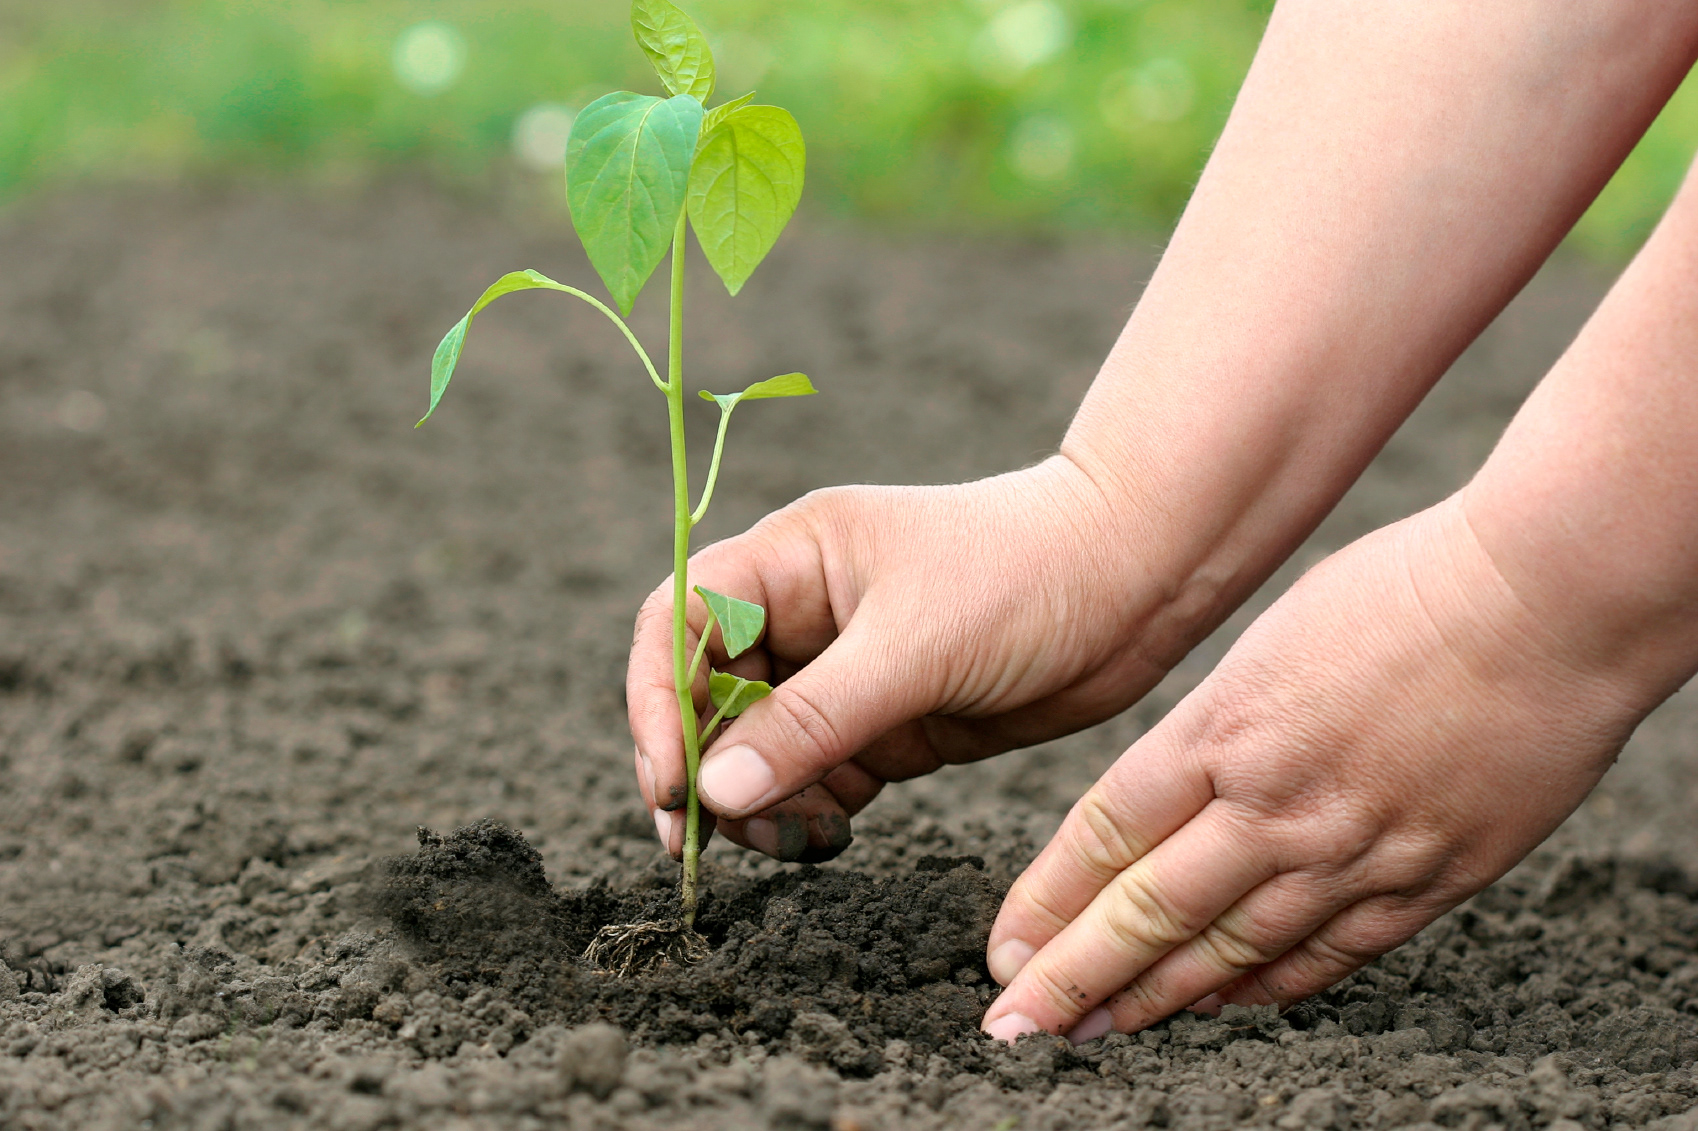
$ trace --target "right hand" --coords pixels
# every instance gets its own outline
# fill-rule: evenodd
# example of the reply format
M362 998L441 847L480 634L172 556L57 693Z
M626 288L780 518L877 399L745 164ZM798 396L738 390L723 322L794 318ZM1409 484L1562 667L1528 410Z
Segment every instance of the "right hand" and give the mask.
M1162 542L1068 457L1058 456L1032 468L977 482L939 487L851 487L818 491L771 515L744 534L707 547L691 560L689 582L765 606L769 616L763 640L729 663L715 632L708 650L713 668L776 684L773 694L732 722L704 754L699 781L705 831L716 825L730 840L784 860L829 860L850 843L850 819L888 783L1063 735L1111 717L1137 701L1217 620L1213 593L1201 597L1157 567L1154 557ZM686 777L672 663L672 585L669 579L648 598L638 616L626 687L639 784L669 853L681 855ZM707 614L699 598L690 597L688 646L693 651ZM698 707L706 709L706 671L693 689Z

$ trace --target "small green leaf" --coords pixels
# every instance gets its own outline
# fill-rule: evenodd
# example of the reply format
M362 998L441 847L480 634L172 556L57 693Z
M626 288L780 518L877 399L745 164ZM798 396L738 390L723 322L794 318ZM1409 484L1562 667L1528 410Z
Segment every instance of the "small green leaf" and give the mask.
M702 128L702 134L704 138L732 112L751 102L755 95L754 91L735 99L708 110L704 117Z
M737 717L755 703L771 694L773 688L765 682L748 680L718 671L710 673L709 689L712 702L715 708L727 718Z
M796 119L781 108L761 105L745 105L727 113L700 141L690 173L688 209L700 246L732 295L736 295L776 242L799 202L805 174L805 145Z
M728 657L734 658L746 651L758 640L765 624L765 611L760 605L723 595L697 585L694 590L703 600L718 621Z
M728 411L744 400L769 399L812 395L818 392L806 375L801 373L790 373L758 382L735 394L716 394L703 390L698 394L702 399L717 402L724 411Z
M649 58L669 94L689 96L704 104L715 87L715 66L707 41L693 20L668 0L634 0L632 7L632 27L638 44Z
M755 383L746 388L740 395L742 400L771 399L811 395L818 392L806 375L798 372L778 376Z
M467 314L445 335L434 354L431 369L431 391L428 411L415 427L421 426L433 414L450 382L463 348L465 337L472 319L495 299L516 291L539 288L558 289L560 285L533 270L507 273L486 289Z
M628 315L640 290L667 253L685 200L692 157L698 141L703 111L699 101L685 94L665 99L617 91L596 100L576 116L568 141L566 160L567 194L573 221L592 262L622 313Z

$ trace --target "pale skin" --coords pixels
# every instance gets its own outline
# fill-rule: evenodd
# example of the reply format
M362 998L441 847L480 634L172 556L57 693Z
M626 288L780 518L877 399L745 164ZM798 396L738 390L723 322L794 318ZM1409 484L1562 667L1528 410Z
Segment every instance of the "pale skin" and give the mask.
M1055 457L1023 471L955 487L840 489L813 494L692 560L692 581L768 607L767 638L729 670L780 681L775 693L724 730L703 757L702 801L728 839L785 859L826 859L846 844L850 818L889 783L1068 733L1125 710L1262 582L1309 533L1422 396L1552 251L1698 57L1698 6L1604 0L1397 4L1281 0L1231 118L1162 261ZM1467 487L1441 504L1358 541L1311 571L1250 628L1212 674L1091 789L1008 895L989 940L988 965L1005 989L984 1018L989 1034L1132 1032L1184 1007L1296 1002L1393 947L1512 867L1581 803L1643 716L1698 671L1698 189L1692 183ZM669 851L681 850L683 767L671 680L669 585L640 613L628 681L639 784Z

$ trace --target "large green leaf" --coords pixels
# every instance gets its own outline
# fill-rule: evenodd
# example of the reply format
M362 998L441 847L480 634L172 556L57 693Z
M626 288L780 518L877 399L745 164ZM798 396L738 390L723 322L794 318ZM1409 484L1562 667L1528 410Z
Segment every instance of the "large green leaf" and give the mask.
M733 659L746 651L757 641L765 624L765 611L760 605L723 595L697 585L694 590L704 601L717 620L728 656Z
M806 375L798 372L782 375L757 382L735 394L716 394L703 390L698 394L702 399L716 402L727 412L743 401L812 395L818 392Z
M703 104L711 94L715 84L715 66L707 41L692 19L668 0L634 0L632 7L633 32L640 47L649 58L669 94L690 96Z
M745 105L729 113L699 142L689 180L689 215L705 255L734 296L771 249L796 208L802 191L805 171L805 145L796 119L780 107Z
M567 194L573 221L592 262L621 312L628 315L640 290L667 253L683 205L703 113L702 104L686 94L664 99L617 91L591 102L575 119L568 141L566 160Z
M773 689L770 685L762 681L754 681L720 672L711 672L709 684L710 697L715 708L726 718L735 718L756 702L770 695Z

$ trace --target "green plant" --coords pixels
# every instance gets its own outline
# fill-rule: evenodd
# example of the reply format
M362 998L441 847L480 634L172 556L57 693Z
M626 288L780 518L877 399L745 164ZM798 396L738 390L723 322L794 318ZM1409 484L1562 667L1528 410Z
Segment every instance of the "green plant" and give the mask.
M700 730L692 690L716 625L726 654L734 658L756 643L764 628L765 611L758 605L696 586L709 614L693 657L688 654L686 611L690 536L712 502L730 417L744 401L808 395L816 391L807 376L795 372L757 382L734 394L699 393L718 406L721 418L701 498L692 506L684 427L683 314L687 228L694 228L701 251L734 296L771 249L799 203L806 154L800 127L786 110L753 103L753 92L707 110L716 79L709 43L692 20L668 0L633 0L632 31L668 93L666 98L619 91L591 102L575 119L565 154L566 191L573 222L618 311L585 292L529 270L507 274L490 286L442 341L433 357L430 406L420 426L434 413L457 365L471 320L489 303L516 290L545 289L573 295L601 311L625 335L668 407L674 487L673 634L674 673L687 768L686 828L681 879L682 929L694 928L700 846L700 810L696 784L702 738L772 691L769 685L710 670L709 691L716 713ZM669 347L665 380L622 315L629 315L640 291L668 253L671 258Z

